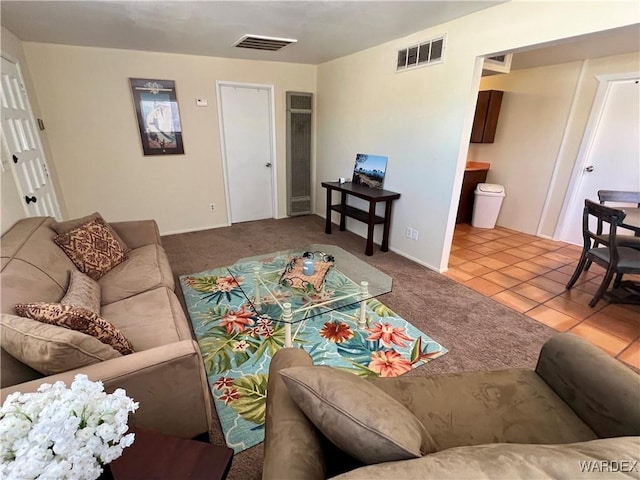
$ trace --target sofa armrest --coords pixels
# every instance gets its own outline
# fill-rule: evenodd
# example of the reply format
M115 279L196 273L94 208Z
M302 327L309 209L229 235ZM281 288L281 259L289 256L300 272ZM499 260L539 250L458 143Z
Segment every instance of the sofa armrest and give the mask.
M150 244L156 244L161 245L161 241L158 227L155 220L137 220L139 221L110 222L109 224L122 239L129 249L133 249Z
M2 401L11 393L18 391L23 393L36 391L42 383L51 383L62 380L68 387L78 373L86 374L92 381L102 380L106 391L111 392L117 388L124 388L129 396L139 403L139 409L129 417L129 425L185 438L190 438L209 431L209 425L212 418L212 403L205 373L197 344L191 340L185 340L120 357L59 374L20 384L0 390L0 397Z
M573 411L601 438L640 435L640 376L598 348L571 334L559 334L547 341L542 348L535 371Z
M264 457L262 478L275 480L300 479L310 480L326 478L324 457L321 440L314 426L292 400L283 381L278 372L282 369L297 366L308 366L313 365L312 359L304 350L293 348L280 349L273 357L270 364L267 392Z

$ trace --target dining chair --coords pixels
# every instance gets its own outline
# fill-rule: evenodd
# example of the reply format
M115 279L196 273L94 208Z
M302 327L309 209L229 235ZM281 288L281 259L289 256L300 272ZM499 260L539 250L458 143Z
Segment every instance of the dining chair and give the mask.
M640 191L598 190L597 194L601 205L605 205L606 202L627 203L635 203L639 209L640 207ZM618 246L625 246L633 248L640 249L640 235L636 232L635 236L625 235L620 235L618 238ZM597 232L598 237L606 237L609 235L602 233L603 226L601 221L598 219ZM584 270L589 270L592 262L588 260ZM596 240L593 246L594 248L599 245L600 241Z
M614 288L619 287L623 274L640 274L640 250L624 246L618 246L618 240L617 229L624 219L626 215L624 211L599 204L585 198L585 206L583 212L583 248L579 262L573 275L566 286L567 291L572 288L586 267L588 261L594 262L606 269L602 282L590 303L589 307L594 307L603 296L615 274ZM594 217L597 221L598 226L596 231L592 231L590 225L590 217ZM608 235L601 234L605 224L608 224Z

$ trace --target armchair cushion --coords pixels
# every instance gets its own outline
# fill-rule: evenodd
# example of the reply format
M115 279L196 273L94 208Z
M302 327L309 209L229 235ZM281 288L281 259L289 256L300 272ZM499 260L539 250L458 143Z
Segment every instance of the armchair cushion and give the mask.
M290 396L298 406L318 429L330 440L341 449L360 461L369 464L405 459L418 458L424 454L435 451L433 440L420 421L400 403L367 381L351 373L324 366L286 368L280 371Z
M385 480L391 478L437 479L442 480L453 479L515 479L604 478L637 478L640 437L619 437L569 444L554 444L548 445L499 443L452 448L417 459L368 466L353 470L333 478L333 480Z

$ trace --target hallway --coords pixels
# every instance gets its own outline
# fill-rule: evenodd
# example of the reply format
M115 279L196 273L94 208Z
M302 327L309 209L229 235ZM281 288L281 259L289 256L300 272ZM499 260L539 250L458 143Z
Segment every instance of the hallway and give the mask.
M570 332L584 338L625 363L640 370L640 305L609 304L603 299L592 309L588 305L601 281L604 270L594 263L570 291L565 290L565 286L573 273L582 248L574 245L548 240L499 227L490 230L472 227L468 224L457 224L449 262L449 269L444 275L548 326L560 332ZM625 276L624 279L640 280L640 276Z

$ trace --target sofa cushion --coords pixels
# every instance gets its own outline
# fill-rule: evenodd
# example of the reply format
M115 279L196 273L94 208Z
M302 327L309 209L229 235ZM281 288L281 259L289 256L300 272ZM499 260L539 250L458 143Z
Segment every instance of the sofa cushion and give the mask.
M95 213L83 217L61 222L54 222L51 227L56 233L61 234L67 233L83 225L98 219L102 220L107 228L125 252L128 251L128 247L119 234L103 218L98 212L93 212Z
M416 459L362 467L334 477L333 480L385 480L391 478L410 479L487 479L569 479L638 478L638 458L640 450L640 437L617 437L578 443L551 445L519 444L492 444L453 448Z
M453 447L489 443L568 443L592 440L598 437L535 372L522 369L510 369L501 371L479 372L468 372L438 376L420 377L372 378L368 380L405 406L418 418L433 437L438 451Z
M55 237L54 242L62 248L79 270L85 273L96 281L114 267L125 260L125 251L117 241L102 219L98 218L68 232Z
M56 325L81 332L92 336L104 343L111 346L123 355L133 353L133 348L125 336L109 322L95 313L84 308L67 305L39 302L41 303L16 304L16 310L20 316L27 317L40 322Z
M102 297L102 305L109 304L143 292L152 290L161 286L174 290L175 285L172 271L166 254L160 245L151 244L130 251L126 260L102 277L99 281Z
M102 315L118 328L131 342L136 351L147 350L151 348L187 339L192 339L190 328L176 295L164 286L102 307Z
M85 308L97 314L100 314L101 296L100 287L98 283L85 274L79 271L72 271L70 274L70 281L69 286L65 295L60 302L62 304Z
M398 402L365 380L351 373L325 366L285 368L279 372L285 383L290 396L304 413L325 436L341 449L357 459L367 464L414 458L435 450L432 439L419 420L407 409Z
M7 314L0 314L0 331L2 348L18 360L43 374L47 375L59 373L121 356L122 355L110 346L91 336L83 333L58 326L51 325L30 319Z

